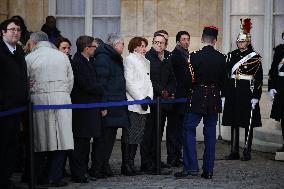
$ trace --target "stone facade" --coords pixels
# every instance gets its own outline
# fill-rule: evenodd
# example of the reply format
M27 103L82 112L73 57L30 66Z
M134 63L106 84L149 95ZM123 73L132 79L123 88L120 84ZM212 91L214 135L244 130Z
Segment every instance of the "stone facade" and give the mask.
M178 31L185 30L189 32L191 36L190 52L198 49L202 46L200 40L203 28L206 25L212 25L217 26L220 30L218 38L217 49L221 49L222 39L222 19L223 0L175 0L171 1L167 0L121 0L121 32L125 37L126 43L133 37L138 35L146 37L150 41L152 41L152 37L154 32L161 29L168 31L169 35L169 41L168 50L173 50L175 46L175 36ZM210 2L210 6L205 6L209 4Z
M19 15L24 18L24 19L29 31L38 31L40 30L42 25L45 23L45 19L48 14L48 0L0 0L0 22L15 15Z

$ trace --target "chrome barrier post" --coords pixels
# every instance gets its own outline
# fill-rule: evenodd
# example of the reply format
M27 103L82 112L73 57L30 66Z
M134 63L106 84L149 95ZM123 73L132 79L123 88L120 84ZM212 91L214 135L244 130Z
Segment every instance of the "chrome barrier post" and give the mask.
M158 97L157 100L157 127L156 148L156 174L159 175L161 174L161 144L160 140L161 136L160 119L161 114L160 105L160 97Z

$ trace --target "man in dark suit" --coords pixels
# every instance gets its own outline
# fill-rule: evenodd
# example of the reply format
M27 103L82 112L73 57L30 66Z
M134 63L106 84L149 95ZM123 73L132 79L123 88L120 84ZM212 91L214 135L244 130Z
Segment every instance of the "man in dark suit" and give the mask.
M73 109L73 124L74 146L74 150L71 154L70 163L70 167L72 175L72 181L79 183L87 183L88 179L87 175L89 158L90 148L90 139L94 137L94 143L101 135L101 113L99 108L92 109ZM97 73L94 67L94 60L91 58L94 54L97 45L94 40L94 38L89 36L81 36L76 40L77 51L74 57L72 62L72 66L74 77L74 86L71 95L72 103L78 104L83 103L93 103L101 101L103 93L103 89L98 82L97 77ZM96 153L97 157L101 154ZM94 158L98 160L98 157Z
M28 88L27 69L23 49L16 43L20 40L21 34L21 30L19 21L14 19L9 19L2 22L1 27L0 54L0 111L3 111L26 105L27 101ZM16 188L10 180L12 174L15 166L20 134L20 114L14 114L8 116L0 117L0 188L10 189L11 188Z
M190 42L190 34L186 31L179 31L176 36L176 42L177 44L174 50L172 51L170 60L177 83L175 98L185 98L189 97L190 86L191 80L188 63L189 56L189 52L188 50ZM174 167L182 166L182 151L181 153L182 147L182 129L184 117L186 110L186 103L175 103L171 112L168 118L166 145L167 143L167 163Z
M212 179L213 173L215 154L216 132L216 127L218 118L218 114L222 109L221 105L220 90L222 90L226 74L225 65L225 56L213 48L217 40L218 29L212 25L204 28L202 36L202 42L205 46L200 50L190 55L190 60L193 83L191 98L189 104L189 111L185 118L183 131L184 141L184 147L183 160L184 166L182 171L175 174L175 178L187 178L191 176L198 176L199 169L196 146L196 128L203 117L204 128L203 128L205 148L203 158L203 167L202 165L203 172L201 176L206 179Z
M147 52L145 57L150 61L150 78L152 82L154 94L154 99L159 97L162 99L170 99L174 97L176 82L173 71L171 65L169 61L170 53L165 50L166 38L161 34L154 34L152 48ZM151 112L147 119L145 128L143 141L141 147L141 171L147 172L152 174L156 172L156 152L155 143L157 140L156 126L157 120L157 109L155 105L150 105ZM161 134L163 133L164 129L166 118L170 111L170 106L166 105L161 106ZM161 167L164 168L169 168L168 165L162 164Z

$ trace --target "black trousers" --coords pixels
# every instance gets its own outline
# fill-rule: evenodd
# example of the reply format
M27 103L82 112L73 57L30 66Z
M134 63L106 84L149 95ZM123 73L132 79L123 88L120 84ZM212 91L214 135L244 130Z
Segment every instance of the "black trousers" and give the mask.
M77 177L84 176L88 171L88 166L90 150L90 140L91 138L78 137L74 137L74 150L71 152L69 166L70 164L70 172L71 170L72 177Z
M6 188L9 183L10 177L11 177L15 167L19 146L20 136L20 114L16 114L16 115L7 116L3 117L0 117L0 188Z
M167 120L168 120L166 130L166 136L167 156L167 163L169 163L172 161L182 160L182 140L183 136L182 135L182 131L184 119L185 114L177 112L178 111L171 111L169 115L168 113Z
M146 123L145 127L143 140L140 147L141 161L141 165L142 169L146 168L152 168L156 166L156 158L157 144L156 146L157 140L157 109L155 106L151 106L151 113L147 115ZM161 108L160 123L160 136L159 142L161 142L165 124L166 118L169 114L169 113L168 109L165 109Z
M41 183L45 183L49 181L59 181L64 178L63 173L63 169L62 169L64 162L65 156L65 152L67 151L59 150L58 151L40 152L36 152L35 155L35 173L37 181L37 182Z
M119 128L107 127L103 127L102 132L101 138L98 138L94 147L95 149L94 164L92 168L94 168L95 171L99 172L103 172L106 170L104 170L109 164L109 160L111 156L114 144L116 140L117 130Z

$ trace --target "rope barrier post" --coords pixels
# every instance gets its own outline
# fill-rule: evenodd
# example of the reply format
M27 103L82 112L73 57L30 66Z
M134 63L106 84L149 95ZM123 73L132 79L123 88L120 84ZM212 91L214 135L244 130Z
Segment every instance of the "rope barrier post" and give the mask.
M221 116L219 112L218 114L218 119L219 131L218 140L222 140L221 129Z
M35 187L35 181L34 164L34 135L33 118L33 104L30 99L30 97L29 95L28 106L29 124L29 152L30 170L30 174L29 189L34 189Z
M157 170L156 174L159 175L161 174L161 141L160 143L161 139L161 131L160 124L161 126L160 121L161 121L160 118L161 114L160 110L161 112L160 105L160 97L158 97L157 100L157 135L156 140L157 138L156 145L156 172Z

